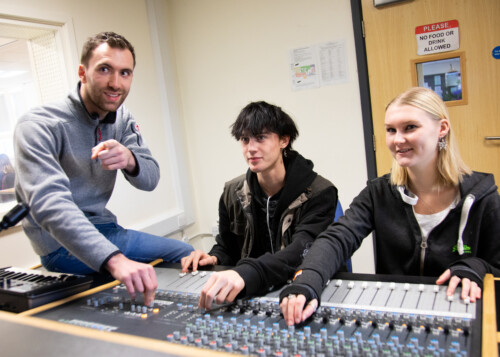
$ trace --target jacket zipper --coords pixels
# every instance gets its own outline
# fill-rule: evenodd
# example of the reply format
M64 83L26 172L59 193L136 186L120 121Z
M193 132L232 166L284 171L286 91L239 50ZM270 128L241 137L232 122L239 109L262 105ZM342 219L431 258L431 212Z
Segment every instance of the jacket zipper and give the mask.
M272 254L274 254L274 250L272 238L270 226L269 206L270 198L272 197L268 197L267 199L266 210L266 216L268 232L271 246L271 250Z
M94 132L94 147L98 145L101 141L102 137L102 134L101 129L99 125L97 125ZM96 157L95 162L98 162L98 158L97 159Z
M420 247L421 247L420 262L420 275L423 275L424 269L424 262L426 253L427 243L427 238L429 237L425 237L425 239L422 235L422 241Z

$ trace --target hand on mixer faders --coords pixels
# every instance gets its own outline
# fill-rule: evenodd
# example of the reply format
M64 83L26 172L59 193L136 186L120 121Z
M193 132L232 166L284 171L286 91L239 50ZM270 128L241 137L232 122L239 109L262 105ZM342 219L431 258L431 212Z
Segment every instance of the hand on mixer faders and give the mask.
M454 274L452 277L450 269L448 269L437 279L436 284L441 285L449 281L448 286L447 295L452 297L457 287L457 286L461 285L461 297L464 301L473 302L481 298L482 290L480 286L477 283L466 278L462 279Z
M230 309L237 303L223 304L213 304L210 310L198 307L198 302L200 298L199 287L214 273L209 273L205 271L198 271L189 273L179 273L176 277L170 273L165 285L163 284L164 289L157 289L155 299L148 305L142 295L132 297L128 294L126 286L122 284L113 287L110 291L101 293L86 299L86 307L92 309L105 313L122 314L131 318L139 318L143 320L153 319L154 321L175 319L174 320L187 318L188 321L200 316L216 312L222 310ZM71 319L70 321L80 326L95 328L108 331L114 331L118 328L112 324L106 324L93 322L89 323L79 319ZM235 307L235 311L240 311L240 307Z
M199 308L210 309L214 302L218 304L229 303L233 302L245 286L245 283L241 276L234 270L226 270L212 274L201 290L199 305Z

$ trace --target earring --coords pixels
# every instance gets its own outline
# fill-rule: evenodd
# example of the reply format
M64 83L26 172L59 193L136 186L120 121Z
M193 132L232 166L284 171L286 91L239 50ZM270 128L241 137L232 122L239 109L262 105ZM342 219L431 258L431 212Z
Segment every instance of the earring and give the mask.
M286 147L283 151L283 155L286 159L287 155L287 151Z
M439 151L446 150L447 150L447 143L445 139L445 137L441 137L438 142L438 145Z

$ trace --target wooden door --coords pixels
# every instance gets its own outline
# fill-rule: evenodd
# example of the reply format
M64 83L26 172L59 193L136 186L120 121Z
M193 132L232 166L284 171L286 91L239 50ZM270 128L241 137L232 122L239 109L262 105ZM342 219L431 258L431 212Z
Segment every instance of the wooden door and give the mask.
M457 19L459 28L459 48L446 54L462 54L463 60L462 69L466 75L466 81L463 88L467 94L466 104L448 106L453 128L458 140L461 153L467 164L474 170L494 173L498 185L500 181L500 141L485 140L485 137L500 136L500 59L495 59L492 53L494 48L500 45L500 0L413 0L375 8L372 0L361 0L365 34L365 39L376 152L377 172L379 176L390 171L392 158L385 144L384 117L386 104L399 93L414 85L415 69L415 61L425 61L435 55L417 55L417 42L415 30L419 26Z

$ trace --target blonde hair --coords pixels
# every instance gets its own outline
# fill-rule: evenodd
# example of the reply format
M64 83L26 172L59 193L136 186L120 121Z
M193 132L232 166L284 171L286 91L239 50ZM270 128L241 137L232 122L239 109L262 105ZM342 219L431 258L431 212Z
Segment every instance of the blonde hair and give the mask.
M437 160L438 180L437 184L440 186L457 185L462 181L464 175L471 174L471 170L462 159L456 142L450 122L448 134L444 138L447 145L446 150L439 150ZM429 89L421 87L414 87L407 90L396 97L387 105L386 110L393 105L411 105L424 111L433 119L437 121L444 119L449 120L449 114L446 105L438 95L433 91ZM400 166L393 158L391 174L391 183L400 186L408 186L409 180L407 168Z

